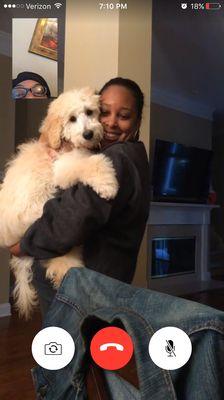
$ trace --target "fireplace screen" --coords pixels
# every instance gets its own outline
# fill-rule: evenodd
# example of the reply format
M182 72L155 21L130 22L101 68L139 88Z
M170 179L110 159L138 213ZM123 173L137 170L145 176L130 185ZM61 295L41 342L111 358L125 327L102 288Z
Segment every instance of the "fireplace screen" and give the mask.
M152 263L151 278L165 277L175 275L177 275L195 272L196 241L196 237L188 237L184 237L160 238L152 238Z

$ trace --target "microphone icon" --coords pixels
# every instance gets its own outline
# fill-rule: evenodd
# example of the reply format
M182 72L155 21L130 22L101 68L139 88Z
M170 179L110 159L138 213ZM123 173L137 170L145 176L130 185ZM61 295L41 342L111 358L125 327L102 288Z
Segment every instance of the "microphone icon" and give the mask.
M176 357L175 351L174 353L175 348L174 344L172 340L166 340L167 346L165 346L165 349L167 353L169 353L168 357L169 356L170 357L174 356Z

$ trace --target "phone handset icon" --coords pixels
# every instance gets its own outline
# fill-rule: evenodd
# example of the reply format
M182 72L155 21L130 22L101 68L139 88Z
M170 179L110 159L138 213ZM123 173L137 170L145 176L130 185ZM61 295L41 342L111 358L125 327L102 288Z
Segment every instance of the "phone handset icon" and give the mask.
M106 343L101 345L100 347L100 351L105 351L109 348L107 347L114 347L119 351L124 351L124 347L120 344L111 342L112 343Z

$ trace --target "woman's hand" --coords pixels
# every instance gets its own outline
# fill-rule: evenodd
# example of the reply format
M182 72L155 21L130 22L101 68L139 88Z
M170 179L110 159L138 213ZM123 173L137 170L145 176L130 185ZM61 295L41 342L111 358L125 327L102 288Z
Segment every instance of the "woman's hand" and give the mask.
M25 255L22 251L20 247L20 242L19 242L15 244L10 247L9 248L10 253L14 256L19 257L21 257Z

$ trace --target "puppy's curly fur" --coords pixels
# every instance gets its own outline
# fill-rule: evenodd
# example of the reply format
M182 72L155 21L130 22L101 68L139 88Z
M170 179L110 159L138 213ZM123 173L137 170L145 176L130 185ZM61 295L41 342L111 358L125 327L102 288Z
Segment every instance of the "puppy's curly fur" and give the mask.
M62 94L50 104L47 115L40 127L40 141L34 140L19 146L17 154L8 162L4 180L0 190L0 247L8 247L18 242L30 225L42 215L44 203L55 195L57 188L66 189L80 182L91 187L102 197L106 199L113 199L119 189L112 162L102 154L94 154L91 150L98 146L103 136L103 131L98 119L99 115L99 97L90 88L68 91ZM27 256L22 258L12 257L11 262L11 267L15 275L16 282L14 292L14 296L19 313L27 319L30 317L32 309L37 303L37 296L32 283L32 269L33 259ZM46 275L53 283L55 287L59 286L62 279L69 268L83 265L81 248L73 248L68 254L49 260L42 264L47 268ZM49 155L49 147L57 151L56 159L52 159Z

